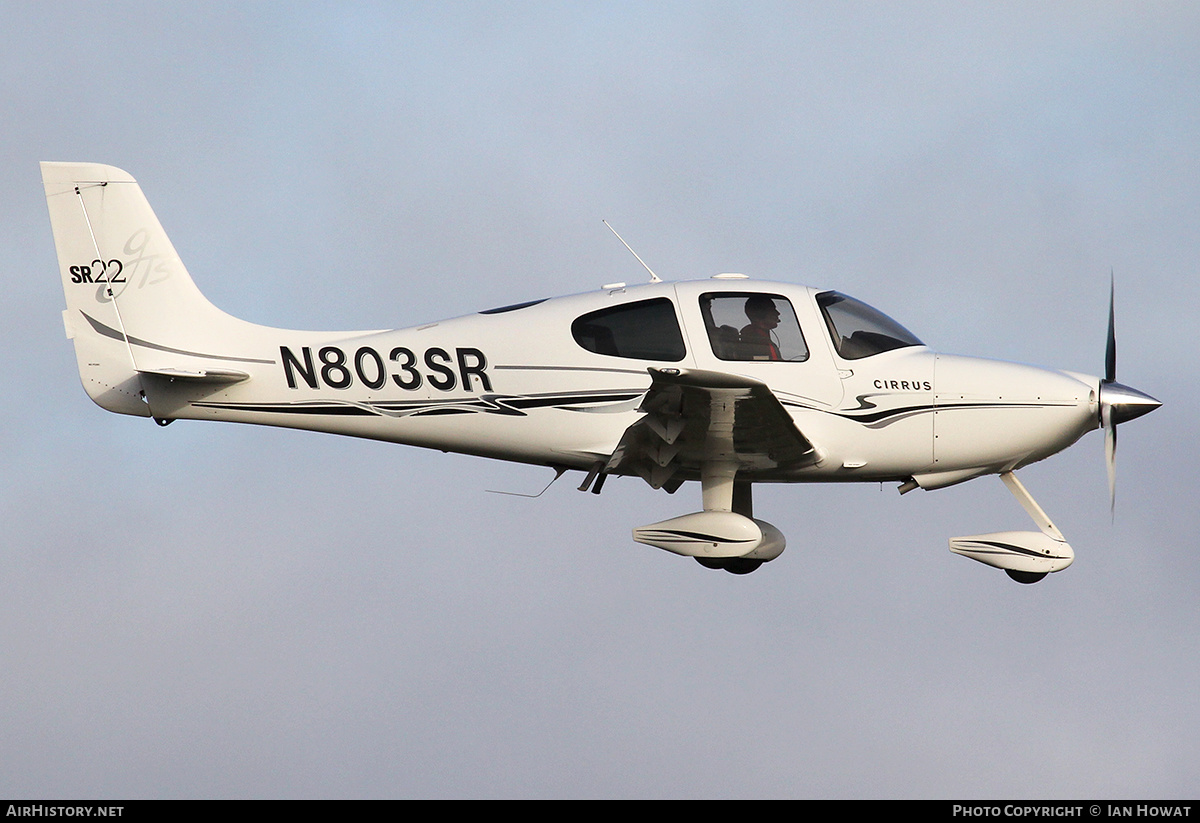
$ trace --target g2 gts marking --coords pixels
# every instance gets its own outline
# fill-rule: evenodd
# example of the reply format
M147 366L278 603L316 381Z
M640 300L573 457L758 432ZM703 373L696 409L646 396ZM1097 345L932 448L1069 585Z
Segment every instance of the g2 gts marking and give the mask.
M69 270L71 275L71 282L77 284L83 283L90 284L117 283L125 283L126 279L122 276L123 266L120 260L113 259L106 262L100 259L95 259L88 265L71 266ZM110 267L114 268L110 276L107 272Z
M297 374L310 389L318 389L321 385L338 390L347 389L354 385L355 377L370 390L380 390L386 386L389 378L399 388L410 391L419 389L424 382L441 391L453 391L460 383L464 391L476 391L471 376L476 377L483 391L492 392L492 385L486 371L488 359L478 348L456 347L454 362L446 350L439 347L426 348L421 362L410 348L398 346L390 350L387 360L397 365L391 370L379 352L369 346L358 347L351 359L339 346L325 346L318 349L314 361L312 347L301 347L299 358L288 346L280 346L281 358L287 384L290 389L299 389ZM424 363L425 371L418 370L418 362ZM457 373L452 366L456 360Z

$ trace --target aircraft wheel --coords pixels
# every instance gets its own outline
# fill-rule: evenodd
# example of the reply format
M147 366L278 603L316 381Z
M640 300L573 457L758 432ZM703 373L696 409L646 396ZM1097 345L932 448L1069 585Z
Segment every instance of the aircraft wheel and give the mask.
M761 566L763 561L741 558L732 558L726 562L724 568L727 572L740 575L748 574L756 570Z
M1030 584L1037 583L1045 577L1047 573L1037 573L1020 571L1009 569L1005 569L1007 575L1016 582L1024 584Z
M708 569L721 570L740 575L748 574L758 569L764 561L744 558L716 558L694 557L698 563Z

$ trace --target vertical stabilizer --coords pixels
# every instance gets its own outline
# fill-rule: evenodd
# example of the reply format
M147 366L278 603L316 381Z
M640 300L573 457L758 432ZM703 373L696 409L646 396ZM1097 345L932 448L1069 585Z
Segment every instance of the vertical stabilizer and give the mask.
M208 353L237 339L236 330L249 326L217 309L198 291L134 178L120 169L100 164L42 162L41 167L67 308L63 316L67 334L74 342L82 382L92 400L109 411L150 417L140 372L179 367L182 360L213 359Z

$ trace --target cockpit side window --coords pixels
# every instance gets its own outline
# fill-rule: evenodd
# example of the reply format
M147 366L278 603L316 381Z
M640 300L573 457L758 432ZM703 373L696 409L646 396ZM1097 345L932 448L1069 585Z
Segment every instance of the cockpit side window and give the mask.
M816 298L838 355L845 360L855 360L903 347L924 345L913 334L888 316L860 301L837 292L830 291L818 294Z
M629 303L589 313L578 318L572 323L571 332L576 342L586 350L599 354L632 359L677 362L685 358L686 350L673 302L665 297Z
M704 293L700 298L700 308L713 352L718 359L729 361L803 361L808 359L809 352L792 306L788 299L779 295L750 292Z

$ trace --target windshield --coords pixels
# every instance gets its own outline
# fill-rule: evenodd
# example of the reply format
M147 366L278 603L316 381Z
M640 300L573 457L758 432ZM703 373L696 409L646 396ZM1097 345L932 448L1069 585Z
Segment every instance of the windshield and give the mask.
M842 359L853 360L904 347L923 345L913 334L886 315L860 301L837 292L819 293L816 298L838 354Z

